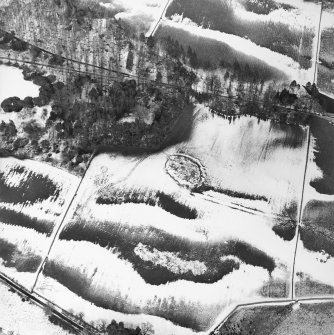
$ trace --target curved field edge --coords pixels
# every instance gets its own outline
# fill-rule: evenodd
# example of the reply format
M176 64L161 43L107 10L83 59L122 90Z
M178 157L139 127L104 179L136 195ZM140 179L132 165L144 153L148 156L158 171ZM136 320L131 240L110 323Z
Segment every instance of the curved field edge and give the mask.
M270 273L275 269L276 265L274 260L261 251L244 242L238 241L223 241L222 243L204 242L196 242L167 233L159 229L151 227L131 227L126 225L114 223L103 223L95 222L93 224L84 220L73 222L66 226L59 236L61 240L87 241L108 249L115 248L120 252L121 257L131 262L138 273L149 283L157 285L171 281L182 279L192 280L196 282L211 283L220 279L225 275L239 268L239 261L255 266L259 266L265 269ZM204 263L208 270L205 274L195 276L191 273L183 274L174 274L169 271L158 266L154 266L151 262L146 262L135 254L135 248L140 244L144 244L159 251L176 253L179 258L189 261L199 261ZM226 256L235 256L227 259Z

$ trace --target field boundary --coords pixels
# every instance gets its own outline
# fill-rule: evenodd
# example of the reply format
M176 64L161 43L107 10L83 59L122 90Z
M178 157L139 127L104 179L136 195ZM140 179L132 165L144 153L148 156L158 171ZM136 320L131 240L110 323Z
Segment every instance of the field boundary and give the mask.
M83 175L82 176L73 196L72 197L65 211L61 221L56 229L55 233L54 233L49 247L45 257L44 258L38 269L34 283L31 289L31 293L35 292L34 291L40 275L43 270L44 266L48 259L50 253L56 240L57 239L60 232L63 227L64 223L67 218L69 212L72 207L74 200L76 197L84 179L92 161L95 156L96 152L96 150L95 149L93 153L92 153L86 168Z
M153 37L161 22L165 17L166 12L169 6L173 0L167 0L166 3L163 8L162 11L161 15L160 15L155 23L153 23L149 30L146 32L145 36L148 37Z
M316 85L317 84L318 70L319 58L320 54L321 38L321 28L323 9L323 1L321 1L321 5L320 12L318 28L317 35L317 46L316 53L315 66L314 77L313 81Z

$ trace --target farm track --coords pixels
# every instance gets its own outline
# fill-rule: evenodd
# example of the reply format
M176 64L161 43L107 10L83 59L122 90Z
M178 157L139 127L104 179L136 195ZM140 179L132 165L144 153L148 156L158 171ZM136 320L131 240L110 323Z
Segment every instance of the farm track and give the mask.
M319 23L317 29L317 38L316 53L315 66L314 77L313 81L316 85L317 81L318 71L319 58L320 54L321 34L321 26L323 10L323 2L322 0L321 5L319 20Z
M154 36L155 33L160 24L161 21L165 18L165 14L168 8L168 7L172 1L173 0L167 0L167 1L160 16L155 24L153 24L151 29L146 33L146 37L150 37Z
M310 149L311 135L310 128L308 128L307 143L306 159L305 163L303 179L302 187L301 196L298 215L296 231L296 243L294 252L292 268L291 289L291 299L294 300L295 298L295 268L297 255L298 247L300 239L300 232L302 220L302 216L304 204L305 182L306 184L307 166L308 168L309 154Z

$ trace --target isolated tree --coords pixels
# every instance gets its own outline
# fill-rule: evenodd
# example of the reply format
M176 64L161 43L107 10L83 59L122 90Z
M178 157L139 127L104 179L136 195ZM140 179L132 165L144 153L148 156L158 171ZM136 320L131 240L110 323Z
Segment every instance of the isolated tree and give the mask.
M144 33L140 33L139 39L141 42L145 42L145 34Z
M229 79L230 75L229 71L226 71L224 77L224 81L227 81Z
M212 92L217 95L221 89L221 81L219 77L220 76L214 75L212 77Z
M144 335L153 335L155 333L154 330L153 325L151 323L147 322L141 325L141 334Z
M161 82L162 80L162 75L160 71L158 71L156 77L156 81Z
M129 50L127 57L126 64L126 69L130 71L132 71L132 70L134 63L134 55L132 51L133 50Z
M13 121L11 119L8 124L3 121L0 124L0 132L4 141L9 142L17 135L17 130L15 125Z
M187 56L190 60L192 53L192 49L189 45L187 51Z
M34 60L38 57L39 57L41 53L41 49L35 46L31 46L30 49L30 53L32 57L33 61Z
M189 62L190 60L190 64L193 68L197 68L199 65L199 63L196 52L194 51L193 51L190 57Z

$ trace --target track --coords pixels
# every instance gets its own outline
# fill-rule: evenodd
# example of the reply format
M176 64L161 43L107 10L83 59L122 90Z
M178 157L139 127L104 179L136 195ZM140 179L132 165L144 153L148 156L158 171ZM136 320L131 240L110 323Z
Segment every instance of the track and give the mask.
M295 272L296 262L298 247L300 239L300 231L302 220L302 216L304 204L304 198L306 179L308 162L309 160L309 156L311 137L311 133L309 128L308 127L307 142L307 147L305 165L303 179L302 189L301 194L301 198L299 206L299 210L298 214L296 232L296 241L293 259L292 271L291 286L291 299L294 300L295 298Z
M147 37L151 37L154 36L155 33L160 24L164 17L168 7L172 0L167 0L167 1L160 16L155 24L154 23L148 32L147 32L145 36Z
M316 51L315 66L314 77L313 81L316 85L317 83L318 68L320 52L321 34L321 27L323 8L323 2L321 2L321 6L319 19L319 23L317 29L317 35L316 33L317 38Z
M82 177L81 178L76 190L72 198L67 207L60 223L56 229L55 227L55 231L51 240L51 242L46 254L37 272L36 277L34 283L32 287L32 291L33 293L39 278L39 277L48 258L54 244L61 230L70 210L72 207L73 202L77 195L81 185L83 181L91 163L96 153L96 149L92 154L88 163L85 171Z

